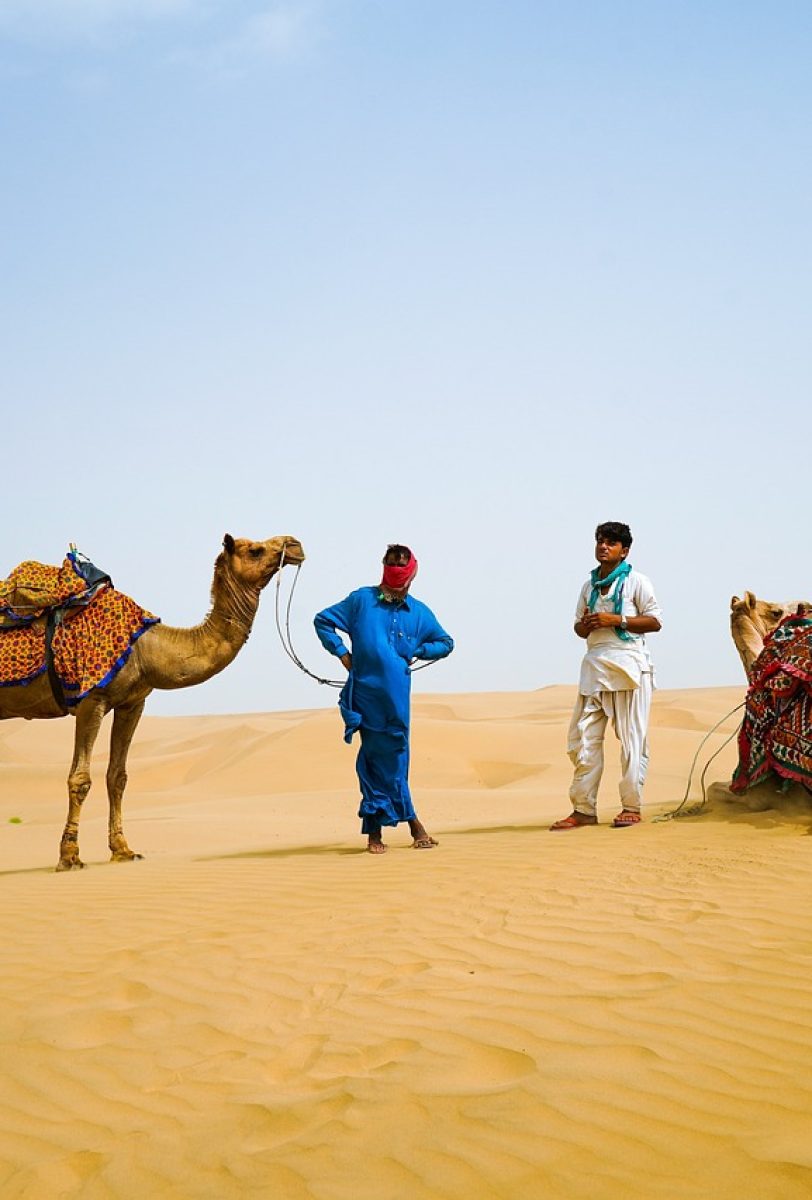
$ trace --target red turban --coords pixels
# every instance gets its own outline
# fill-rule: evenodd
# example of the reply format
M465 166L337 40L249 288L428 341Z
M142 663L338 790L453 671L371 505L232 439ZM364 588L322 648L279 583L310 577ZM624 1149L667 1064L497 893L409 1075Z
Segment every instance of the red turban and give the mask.
M399 590L407 587L412 581L417 573L418 563L411 551L409 561L404 565L384 565L382 583L384 587L394 590Z

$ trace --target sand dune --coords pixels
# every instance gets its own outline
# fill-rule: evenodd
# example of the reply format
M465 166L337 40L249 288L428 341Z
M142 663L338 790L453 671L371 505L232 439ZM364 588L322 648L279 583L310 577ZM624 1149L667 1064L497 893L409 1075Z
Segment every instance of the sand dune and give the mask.
M415 702L413 786L422 816L442 844L429 854L409 850L406 831L389 833L390 852L381 858L359 853L353 760L333 711L144 720L133 750L124 827L144 862L107 864L103 753L98 755L79 840L88 871L53 873L65 810L64 787L72 730L69 722L0 725L0 882L5 930L0 1005L0 1193L4 1198L277 1197L283 1200L439 1200L443 1198L805 1200L812 1192L812 917L812 809L764 791L751 804L731 803L719 787L699 817L653 820L678 806L699 739L742 698L737 688L661 693L655 699L647 821L633 830L612 830L616 754L607 766L600 828L550 835L548 822L567 811L564 742L573 689L551 688L528 694L422 697ZM730 744L708 771L708 781L728 779L736 753ZM710 751L737 727L735 715L712 737Z

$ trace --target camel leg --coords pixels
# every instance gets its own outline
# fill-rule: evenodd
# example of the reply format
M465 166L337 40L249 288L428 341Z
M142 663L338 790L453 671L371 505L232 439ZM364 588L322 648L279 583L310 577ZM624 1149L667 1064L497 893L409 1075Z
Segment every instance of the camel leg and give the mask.
M84 864L79 857L78 842L78 828L82 805L92 783L89 771L92 752L106 709L104 703L94 702L87 698L77 708L73 759L68 779L68 791L69 803L67 820L61 840L59 861L56 870L61 871L82 868Z
M144 708L144 700L131 706L115 708L114 712L107 777L107 787L109 802L109 845L111 852L111 861L130 861L144 857L131 851L123 834L122 813L122 802L127 780L126 766L129 747Z

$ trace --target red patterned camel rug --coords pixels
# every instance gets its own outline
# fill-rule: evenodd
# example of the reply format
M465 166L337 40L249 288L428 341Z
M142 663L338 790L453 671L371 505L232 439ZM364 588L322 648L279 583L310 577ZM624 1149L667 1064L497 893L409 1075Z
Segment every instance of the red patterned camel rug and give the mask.
M782 779L803 784L812 792L812 619L798 615L786 617L766 639L763 650L751 668L744 719L739 735L739 761L731 783L731 791L741 792L762 781L772 772Z

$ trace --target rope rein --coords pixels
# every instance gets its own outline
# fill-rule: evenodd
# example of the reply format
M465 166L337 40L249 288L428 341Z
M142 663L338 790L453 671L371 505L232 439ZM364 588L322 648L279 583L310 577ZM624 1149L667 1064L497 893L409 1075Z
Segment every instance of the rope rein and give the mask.
M344 686L344 682L320 677L308 669L300 659L293 645L290 630L290 615L293 597L301 568L301 563L296 564L296 571L289 596L285 614L285 625L283 631L280 613L280 588L282 571L285 561L285 545L283 547L276 579L276 591L275 614L276 626L284 651L294 664L308 676L320 684L340 689Z
M276 626L283 649L292 662L305 674L320 684L339 689L343 688L345 681L320 677L306 667L298 655L293 645L290 629L290 616L293 598L302 564L296 563L296 570L287 603L283 630L280 612L281 579L282 569L285 564L285 546L283 546L276 578L275 616ZM407 669L410 674L435 664L432 659L415 666L408 666Z
M721 724L745 706L746 701L743 701L732 710L721 718L707 733L700 743L691 764L685 794L676 809L653 818L654 821L661 821L670 820L680 816L689 816L698 815L702 810L706 802L705 778L708 768L713 761L738 733L740 726L734 730L708 760L700 776L700 783L702 791L702 800L688 810L682 811L688 800L690 794L693 772L702 749L710 736L718 729Z

